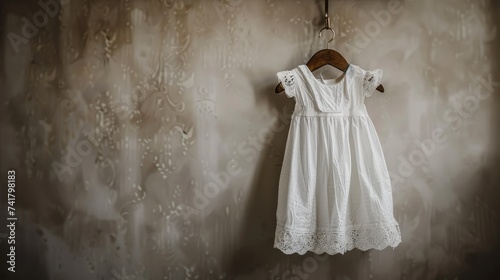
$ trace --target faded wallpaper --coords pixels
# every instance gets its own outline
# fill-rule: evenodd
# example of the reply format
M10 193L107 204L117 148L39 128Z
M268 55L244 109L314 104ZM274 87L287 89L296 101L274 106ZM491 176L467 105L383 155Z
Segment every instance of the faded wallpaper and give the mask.
M294 101L274 92L278 71L292 69L326 46L330 34L317 35L324 24L323 1L235 0L206 1L144 0L26 0L1 2L1 120L1 215L0 238L2 279L101 279L124 280L155 279L385 279L496 279L500 273L499 215L500 205L500 121L499 32L500 2L481 0L426 0L330 1L330 17L337 36L329 46L341 52L352 63L367 69L383 68L385 93L379 93L367 100L366 106L377 130L392 179L395 216L401 227L402 244L393 249L348 252L343 255L286 255L273 248L279 177ZM325 68L324 73L334 78L339 72Z

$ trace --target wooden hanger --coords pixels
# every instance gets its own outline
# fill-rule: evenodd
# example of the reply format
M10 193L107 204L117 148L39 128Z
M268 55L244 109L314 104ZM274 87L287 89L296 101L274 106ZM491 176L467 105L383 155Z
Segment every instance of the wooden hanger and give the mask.
M314 54L307 63L306 65L310 70L312 72L326 65L330 65L336 68L345 73L348 69L350 64L347 61L340 53L332 49L328 48L329 43L332 42L335 37L335 31L331 28L330 23L330 19L328 15L328 0L325 0L325 26L320 31L319 35L320 39L323 30L327 30L331 31L333 35L331 39L327 43L327 48L319 51ZM281 93L284 89L280 82L275 89L275 93ZM384 86L380 85L376 88L381 92L385 92Z

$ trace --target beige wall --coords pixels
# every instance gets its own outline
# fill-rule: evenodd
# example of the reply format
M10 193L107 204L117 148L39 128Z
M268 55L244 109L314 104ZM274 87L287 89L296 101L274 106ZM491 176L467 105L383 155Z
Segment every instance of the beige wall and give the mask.
M402 231L403 243L394 250L353 252L328 257L285 255L273 248L278 179L293 101L273 92L277 79L275 73L303 63L326 43L316 37L322 23L322 1L216 1L66 0L58 15L43 17L46 12L34 1L2 1L1 93L1 175L14 168L17 175L17 276L36 274L38 279L460 279L484 279L492 276L499 261L499 146L500 120L498 36L500 5L493 1L426 0L386 1L331 1L332 23L338 34L333 46L344 53L351 62L366 69L383 68L386 92L367 99L367 106L377 130L393 180L395 214ZM20 18L33 22L35 17L39 26L27 30ZM27 31L38 32L31 39ZM6 207L4 195L0 206ZM425 154L419 143L425 143Z

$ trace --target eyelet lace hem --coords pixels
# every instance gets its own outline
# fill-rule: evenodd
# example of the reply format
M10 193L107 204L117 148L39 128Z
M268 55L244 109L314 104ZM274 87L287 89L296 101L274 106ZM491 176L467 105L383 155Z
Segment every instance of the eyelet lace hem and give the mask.
M275 235L274 248L280 249L283 253L288 254L297 253L302 255L309 251L319 254L325 253L332 255L339 253L343 254L355 248L365 251L371 249L381 250L389 246L394 247L401 243L401 236L399 224L387 225L375 228L354 229L343 232L328 232L306 233L300 233L287 230L277 225Z

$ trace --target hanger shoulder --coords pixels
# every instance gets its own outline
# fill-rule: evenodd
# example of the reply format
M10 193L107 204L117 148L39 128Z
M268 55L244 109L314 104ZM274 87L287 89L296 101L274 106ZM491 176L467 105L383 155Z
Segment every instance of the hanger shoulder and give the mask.
M376 89L381 92L384 93L385 91L385 90L382 84L380 84Z
M338 52L332 49L323 49L314 54L311 58L307 63L307 65L312 72L326 65L330 65L344 72L346 72L350 65L346 59ZM382 93L386 91L381 83L376 89Z
M275 92L276 94L281 93L284 89L281 82L275 87Z
M306 64L309 68L312 71L316 70L326 65L330 65L344 72L349 68L349 64L345 58L338 52L332 49L323 49L314 54L311 58Z

